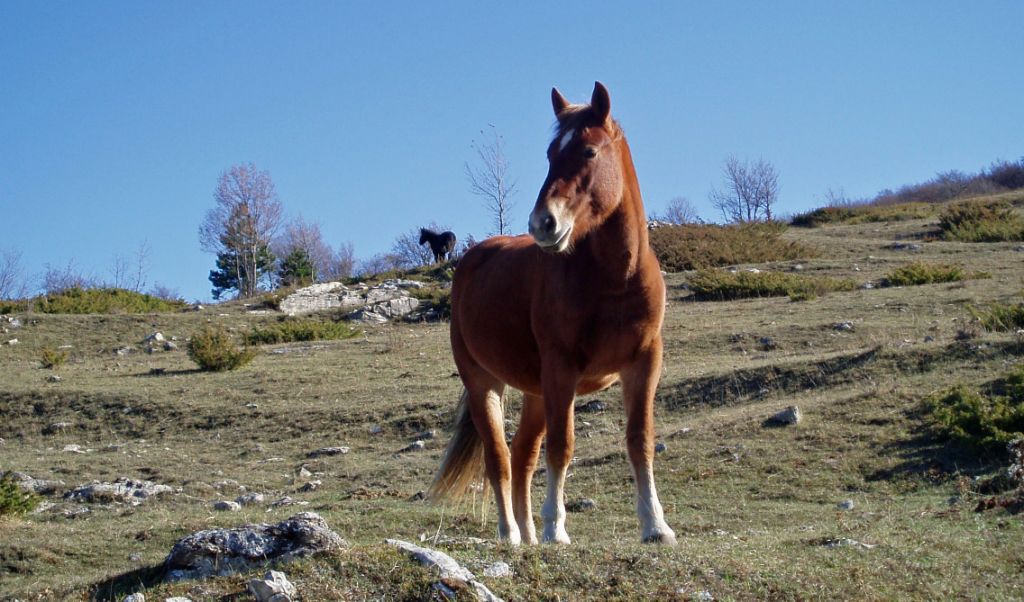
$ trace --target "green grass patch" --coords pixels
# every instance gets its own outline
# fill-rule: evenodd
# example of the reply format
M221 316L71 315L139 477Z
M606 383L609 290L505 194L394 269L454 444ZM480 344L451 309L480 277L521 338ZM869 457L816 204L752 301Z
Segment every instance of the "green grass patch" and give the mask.
M826 225L843 224L853 224L910 220L934 217L937 211L934 204L919 202L885 205L875 205L871 204L823 207L792 217L791 225L799 227L818 227Z
M40 351L40 361L43 368L52 369L59 367L64 364L68 356L67 351L61 350L56 350L50 347L43 347Z
M89 289L71 288L56 294L39 297L33 304L35 310L42 313L55 314L110 314L119 313L132 314L170 312L180 310L186 306L186 302L178 300L170 301L150 295L117 288L93 288Z
M441 289L441 288L426 287L421 289L413 289L409 291L410 295L424 303L437 313L438 317L445 320L450 319L452 311L451 304L451 293L450 288Z
M1020 367L985 392L963 385L957 385L934 396L928 400L928 407L935 424L947 436L984 450L997 452L1012 440L1024 437L1024 367Z
M272 344L321 340L334 340L351 338L359 332L344 322L307 319L281 318L276 322L263 326L254 327L245 337L247 343L251 345Z
M34 494L23 489L12 476L8 474L4 474L0 479L0 517L8 517L23 514L30 512L36 508L39 502L40 498Z
M895 269L886 276L885 281L886 286L910 286L940 283L956 282L971 278L983 278L989 276L983 273L969 274L960 266L944 264L933 264L922 262L914 262Z
M981 323L982 327L989 331L1009 331L1024 328L1024 303L1019 303L1015 305L1000 303L993 303L987 309L981 310L968 306L968 311Z
M1009 202L998 200L977 199L952 203L940 214L939 223L943 238L963 242L985 242L1018 241L1024 240L1024 219L1017 213Z
M729 300L747 298L777 296L788 296L795 301L812 299L833 291L854 290L857 284L850 280L792 274L777 272L732 272L721 270L701 270L688 278L689 286L699 300Z
M191 338L187 350L189 356L203 371L224 371L236 369L250 362L256 355L256 350L249 347L239 348L232 340L227 331L222 328L217 328L208 326Z
M650 231L650 244L664 270L674 272L725 266L746 263L760 263L813 257L818 254L816 250L796 242L781 239L787 225L777 222L767 223L723 226L704 224L690 224L660 227Z

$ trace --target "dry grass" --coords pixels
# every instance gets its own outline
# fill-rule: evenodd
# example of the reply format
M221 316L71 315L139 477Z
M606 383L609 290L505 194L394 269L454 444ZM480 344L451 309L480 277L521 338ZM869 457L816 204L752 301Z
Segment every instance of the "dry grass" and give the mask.
M912 254L890 248L891 242L935 229L934 219L790 229L785 240L827 250L827 255L804 262L802 274L875 282L910 258L991 273L991 279L834 293L803 304L770 297L710 303L695 301L684 289L685 275L670 273L664 367L657 405L659 440L667 445L656 461L659 491L680 545L669 549L639 545L631 481L623 444L624 418L617 388L586 398L605 401L607 411L577 416L577 447L567 499L593 498L596 510L568 516L572 547L510 547L471 543L470 536L494 540L493 507L481 518L481 505L443 508L410 499L428 485L437 467L460 389L443 324L388 325L345 340L271 345L244 370L219 374L196 371L183 350L145 354L141 340L156 330L183 341L212 322L241 336L269 320L234 303L193 313L102 316L25 315L16 346L0 346L1 468L77 484L96 479L140 477L181 488L181 493L134 508L96 507L84 518L67 518L61 506L0 523L0 599L119 599L145 585L148 598L236 599L249 575L160 585L158 567L175 540L198 529L279 520L301 509L317 511L353 546L349 550L288 565L286 571L305 599L430 599L433 576L381 543L386 536L418 541L421 535L479 574L487 563L502 559L513 565L514 578L483 580L504 599L688 599L706 590L717 599L1021 599L1022 519L1003 510L975 513L973 494L959 485L961 477L993 474L1003 467L936 435L922 411L928 395L959 383L978 387L1021 363L1021 348L1013 333L985 332L965 343L956 334L974 320L967 309L1017 300L1024 272L1013 243L930 242ZM220 515L209 506L238 492L217 484L229 478L272 499L288 495L309 505ZM56 384L38 362L41 349L73 345ZM791 403L801 406L805 422L790 428L765 428L763 419ZM421 453L397 453L426 428L440 431ZM307 459L308 451L330 445L350 446L347 455ZM299 492L301 466L324 482L316 492ZM878 547L823 545L844 537ZM543 496L543 475L533 483L537 510ZM508 417L514 421L520 400L511 394ZM80 455L61 451L69 443L91 451ZM766 336L777 343L769 352L759 342ZM113 353L127 344L137 349L126 356ZM837 509L843 500L854 500L853 510Z

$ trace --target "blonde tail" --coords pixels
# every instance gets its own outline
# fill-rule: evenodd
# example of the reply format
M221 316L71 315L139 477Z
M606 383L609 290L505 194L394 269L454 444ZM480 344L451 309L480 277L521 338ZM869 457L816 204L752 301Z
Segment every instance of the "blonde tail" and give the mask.
M427 493L429 499L437 501L444 499L458 501L465 497L473 485L483 481L485 471L483 445L470 415L468 392L464 389L460 398L455 425L455 432L445 451L441 466Z

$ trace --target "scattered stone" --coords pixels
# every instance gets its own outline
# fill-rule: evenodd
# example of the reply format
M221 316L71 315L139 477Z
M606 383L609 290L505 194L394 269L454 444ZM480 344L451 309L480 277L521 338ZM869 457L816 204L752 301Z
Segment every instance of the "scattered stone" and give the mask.
M247 493L237 497L235 501L242 506L246 506L262 504L264 502L265 496L261 493L254 492L252 493Z
M242 505L239 502L222 500L214 503L213 505L213 509L219 511L237 512L241 510Z
M575 407L575 412L580 413L596 413L605 411L606 406L601 400L592 400Z
M154 332L146 337L143 342L163 342L166 340L163 334L159 332Z
M765 421L765 425L787 426L799 424L802 419L801 412L797 406L789 406L784 409L776 413Z
M770 351L774 350L778 348L778 344L774 337L766 336L761 338L759 342L761 346L764 351Z
M194 602L190 598L182 596L175 596L173 597L165 598L163 602Z
M116 355L120 356L124 356L130 354L134 352L134 348L129 346L125 346L115 350Z
M258 407L259 407L257 403L247 403L245 406L246 408L251 409L258 409Z
M848 499L842 501L837 504L837 507L842 510L852 510L855 505L854 501L852 499Z
M47 376L46 381L52 383L57 383L62 381L62 379L59 375L53 374Z
M64 446L63 451L69 453L83 454L87 453L87 450L82 448L79 444L68 444Z
M414 439L419 440L433 440L436 436L436 431L433 429L428 429L417 433L414 435Z
M512 569L510 565L503 561L498 561L484 568L483 573L485 577L494 578L503 578L512 576Z
M871 290L875 288L875 284L873 282L869 281L860 285L858 288L862 290Z
M0 472L0 476L10 477L24 490L33 492L40 495L52 495L65 488L65 482L58 480L54 480L36 479L27 474L15 471Z
M926 343L935 341L935 337L931 335L926 335L923 340Z
M318 489L322 486L322 480L314 480L305 483L304 485L299 488L299 492L310 492L314 491Z
M195 533L180 540L174 545L164 563L168 581L204 578L210 576L223 576L263 566L268 562L285 562L318 553L332 551L347 547L347 542L329 528L326 522L317 513L305 512L293 516L275 525L265 524L249 525L235 528L206 530Z
M922 249L922 247L920 244L912 243L906 243L896 242L891 244L886 248L893 250L918 251Z
M177 344L175 342L171 341L165 341L163 347L165 351L174 351L178 349L179 348Z
M667 451L667 447L665 443L663 442L657 442L655 445L654 449L655 453L659 453L657 454L663 453Z
M407 500L412 502L425 500L427 496L425 490L419 490Z
M253 594L257 602L291 602L293 596L297 594L295 586L289 581L284 573L271 570L266 573L262 579L255 578L249 581L247 585L248 591Z
M307 505L310 503L306 501L297 501L289 496L285 496L269 504L271 508L278 508L287 506L298 505Z
M382 426L378 424L370 426L369 433L371 435L378 435L383 434L384 430Z
M346 446L336 446L332 447L325 447L312 451L307 454L307 458L315 458L327 456L332 456L346 454L350 451L350 448Z
M424 441L420 440L416 440L409 445L399 451L399 453L415 452L425 450L425 445Z
M122 477L111 483L96 481L80 486L65 494L64 499L71 501L94 503L125 503L133 506L138 505L153 497L173 492L171 487L154 483L150 481L143 481Z
M14 339L10 339L5 343L10 346L17 345L19 342L17 338L12 338Z
M43 435L50 435L67 430L73 425L68 422L56 422L48 425L43 431Z
M593 499L585 498L583 499L577 500L570 502L565 505L566 511L576 513L588 512L596 509L596 503Z
M849 547L859 547L865 549L872 549L878 546L875 544L869 544L848 538L829 538L822 541L821 545L826 548Z
M65 518L72 519L83 517L91 513L91 509L84 506L70 506L62 509L62 514Z
M22 326L22 322L18 319L14 317L8 316L3 318L7 322L7 326L12 329L20 328Z
M653 230L662 227L671 226L670 223L658 220L649 220L647 223L648 230Z
M298 472L298 477L300 478L307 479L312 476L313 473L306 468L305 466L301 466Z
M833 325L833 329L837 331L845 332L854 331L854 324L849 321L843 321Z
M137 593L133 593L123 598L122 602L145 602L145 598L144 593L138 592Z
M425 566L437 568L440 580L446 587L458 589L465 588L472 590L478 598L487 602L498 602L502 600L496 596L484 585L475 579L475 575L445 553L439 551L421 547L411 543L399 540L387 539L386 543L395 547L405 552ZM454 591L448 599L455 599Z

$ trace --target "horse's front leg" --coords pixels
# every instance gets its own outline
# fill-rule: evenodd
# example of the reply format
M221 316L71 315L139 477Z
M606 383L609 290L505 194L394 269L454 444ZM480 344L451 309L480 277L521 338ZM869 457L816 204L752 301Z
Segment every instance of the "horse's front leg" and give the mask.
M543 542L570 544L570 539L565 528L564 486L568 467L574 451L574 415L573 405L578 377L575 373L561 366L544 363L543 383L545 418L547 429L546 447L547 469L547 489L546 498L542 508L542 516L544 524Z
M662 346L660 337L639 354L636 362L621 373L625 408L627 416L627 430L626 437L629 457L637 489L637 511L641 526L641 541L674 545L676 541L674 533L664 520L664 514L656 490L653 471L654 441L654 397L661 371Z

